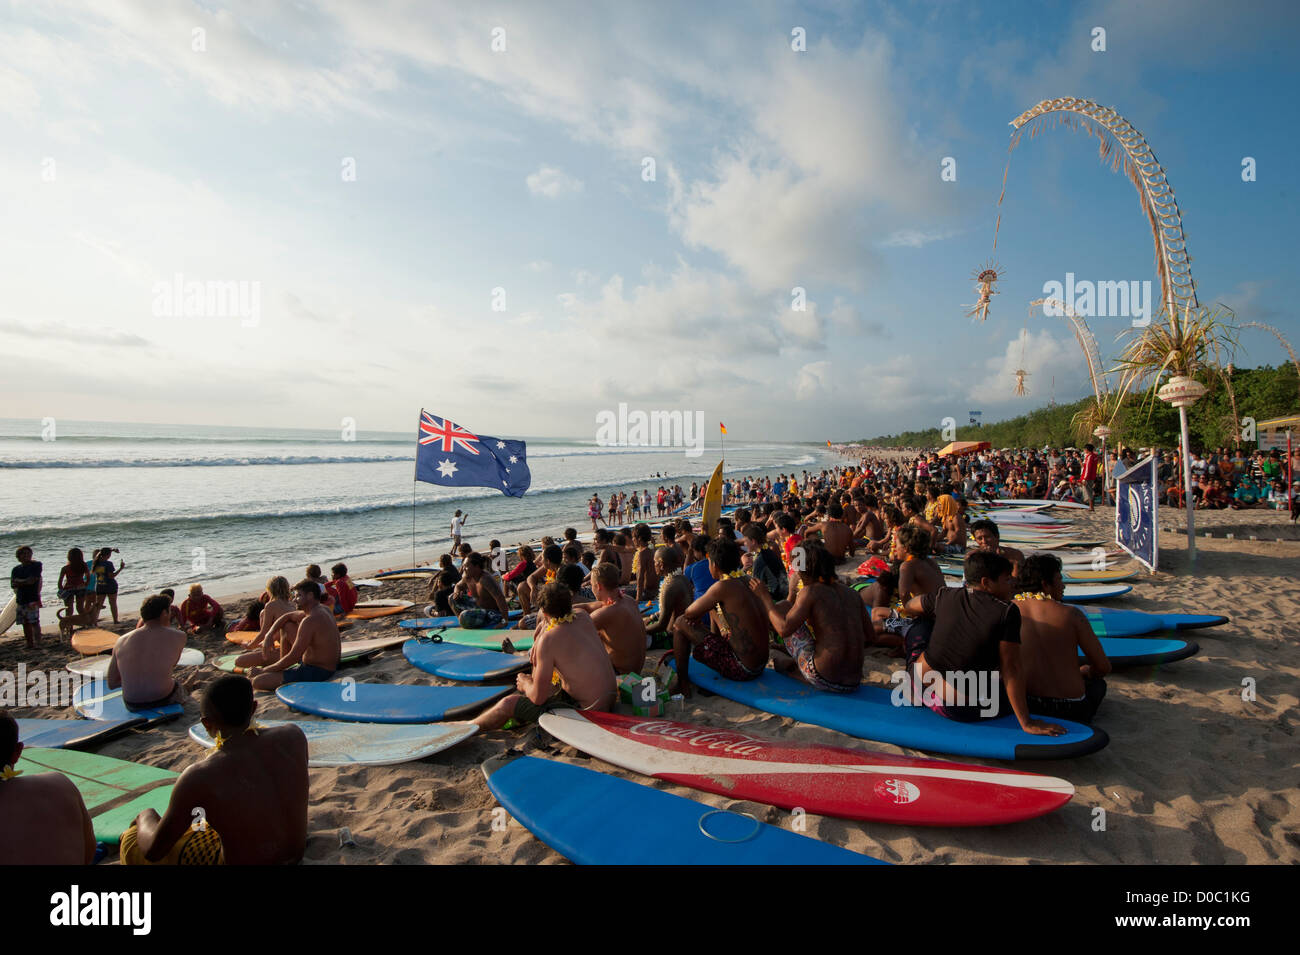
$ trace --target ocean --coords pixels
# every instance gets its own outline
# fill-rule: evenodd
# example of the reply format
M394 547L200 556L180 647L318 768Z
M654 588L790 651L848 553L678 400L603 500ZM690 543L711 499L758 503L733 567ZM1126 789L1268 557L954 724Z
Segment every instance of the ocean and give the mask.
M610 492L655 491L660 484L705 482L721 454L712 444L698 457L686 457L682 449L600 447L592 440L528 439L532 487L523 498L509 498L492 489L445 489L413 482L415 434L357 431L354 440L342 440L340 431L58 421L52 440L44 440L39 420L0 419L0 549L11 558L18 545L30 544L44 565L44 603L54 608L58 574L70 547L80 547L89 561L93 548L116 547L127 568L119 575L123 613L135 613L132 598L170 585L179 592L195 581L217 596L258 589L272 573L298 580L310 562L326 568L341 559L357 570L411 564L413 525L416 563L430 562L449 547L449 520L457 507L469 514L464 539L481 548L494 536L508 546L571 526L589 532L585 501L596 491L607 502ZM742 476L814 471L843 462L820 445L772 442L728 444L726 473Z

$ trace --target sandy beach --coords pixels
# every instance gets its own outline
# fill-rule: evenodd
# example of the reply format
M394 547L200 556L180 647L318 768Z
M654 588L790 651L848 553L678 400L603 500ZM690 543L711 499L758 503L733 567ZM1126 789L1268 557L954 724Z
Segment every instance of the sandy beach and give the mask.
M1017 765L1073 782L1077 795L1063 809L1038 819L993 829L911 828L807 816L806 835L896 863L1156 863L1241 864L1300 863L1300 806L1295 735L1300 716L1300 658L1294 622L1300 618L1300 544L1198 537L1195 569L1187 565L1184 537L1163 532L1159 573L1134 582L1134 592L1109 606L1155 611L1211 612L1231 617L1230 624L1187 634L1201 646L1196 657L1162 667L1127 670L1114 674L1096 722L1111 736L1106 750L1078 759ZM592 759L534 728L481 734L430 759L396 766L311 770L311 802L306 862L332 864L431 863L562 863L566 861L512 820L505 832L492 829L494 801L478 766L498 754L541 752L789 827L791 814L765 805L744 803L650 780ZM760 735L891 752L911 752L762 713L737 703L698 694L671 717ZM198 715L193 698L180 719L119 738L95 749L104 755L181 771L203 754L186 734ZM445 682L414 669L396 648L340 673L364 682L424 684ZM0 667L60 669L77 655L48 635L40 650L26 651L15 629L0 644ZM1290 525L1280 512L1198 512L1197 528L1242 524ZM422 581L400 581L364 590L363 598L405 597L423 607ZM877 649L867 654L863 672L871 683L886 685L898 661ZM1113 508L1075 518L1077 528L1093 536L1113 538ZM401 616L357 623L345 633L345 640L392 634ZM258 694L260 718L312 719L289 711L273 694ZM191 638L210 660L235 648L222 638ZM13 711L17 717L69 718L71 710L49 707ZM199 687L219 674L210 664L186 671L190 683ZM218 596L232 619L251 595ZM1254 681L1255 700L1243 701L1243 681ZM1159 522L1166 527L1176 518L1167 509ZM858 562L853 559L838 568L846 576ZM122 606L123 620L133 620L134 608ZM344 828L355 844L340 845Z

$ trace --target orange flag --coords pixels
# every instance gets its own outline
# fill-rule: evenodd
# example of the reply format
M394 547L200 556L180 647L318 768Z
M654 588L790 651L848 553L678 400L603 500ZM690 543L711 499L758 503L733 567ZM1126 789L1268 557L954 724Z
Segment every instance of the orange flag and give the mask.
M721 432L724 435L728 432L724 424L720 422L719 424Z

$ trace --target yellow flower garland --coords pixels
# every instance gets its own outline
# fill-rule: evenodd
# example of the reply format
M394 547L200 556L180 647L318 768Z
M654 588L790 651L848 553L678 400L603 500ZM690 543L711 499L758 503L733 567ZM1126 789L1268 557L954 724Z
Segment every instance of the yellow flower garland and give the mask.
M220 749L227 742L227 738L219 730L214 737L214 749ZM253 735L260 735L259 730L263 728L260 724L252 723L245 729L245 733L250 733Z
M0 781L5 781L14 778L23 774L23 770L14 770L13 765L11 764L0 767Z
M550 621L545 632L549 632L559 625L573 622L574 616L571 612L570 614L556 618ZM553 686L557 686L562 685L562 678L558 670L553 668L551 682Z
M1031 593L1026 593L1015 594L1014 601L1021 602L1029 600L1050 601L1055 599L1046 594L1041 592Z

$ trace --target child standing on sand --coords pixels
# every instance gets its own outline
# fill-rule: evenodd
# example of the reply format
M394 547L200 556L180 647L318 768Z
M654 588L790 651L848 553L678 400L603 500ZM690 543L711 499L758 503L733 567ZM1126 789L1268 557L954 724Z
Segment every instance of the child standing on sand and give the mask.
M110 608L114 624L119 622L117 603L118 585L116 578L125 567L125 561L115 568L110 556L114 553L121 553L115 548L104 547L97 551L90 570L95 578L95 597L97 610L102 610L106 599Z
M75 612L79 615L84 613L88 578L90 574L90 568L84 559L83 552L78 548L71 548L67 554L67 562L61 570L58 585L58 596L64 602L67 615Z
M39 642L41 633L40 618L42 579L43 564L33 559L33 549L28 546L22 546L15 551L19 563L11 572L11 588L14 592L17 609L17 620L22 624L27 647L34 648Z

